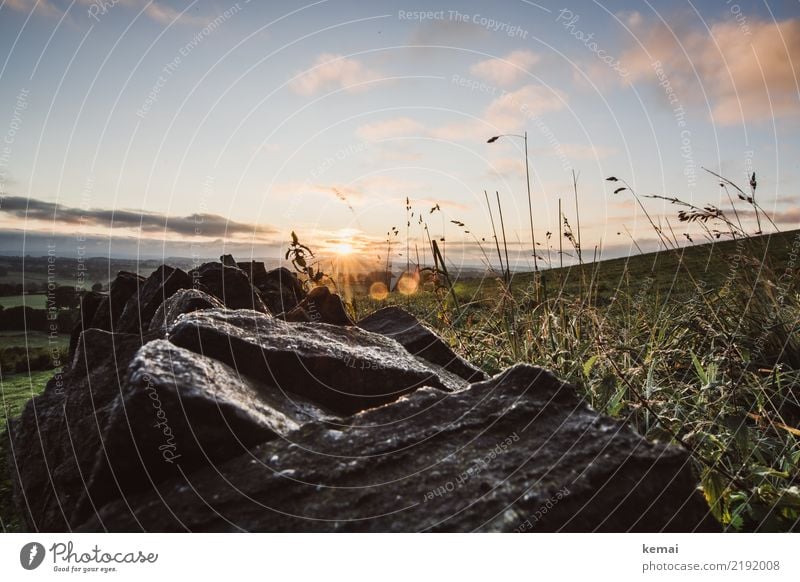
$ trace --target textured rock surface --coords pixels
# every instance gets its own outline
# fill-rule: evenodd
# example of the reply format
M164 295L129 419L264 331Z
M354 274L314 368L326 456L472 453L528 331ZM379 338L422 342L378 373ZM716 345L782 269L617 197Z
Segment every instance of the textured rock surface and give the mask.
M484 373L457 356L438 336L400 308L386 308L353 326L339 298L321 287L305 296L296 278L286 270L267 273L260 262L238 264L227 255L224 263L209 263L189 273L163 266L146 281L131 273L119 273L107 295L85 295L83 326L73 330L71 368L55 377L9 426L15 502L31 530L232 531L709 531L718 529L699 493L684 450L649 442L619 423L590 410L571 387L538 368L517 366L486 382ZM304 320L292 323L267 314L262 295L274 306L294 305L285 317ZM92 327L128 329L136 333L113 333Z
M436 364L461 377L468 381L473 382L487 379L486 374L454 353L450 347L431 330L422 324L411 314L397 306L390 306L379 310L359 321L357 325L363 329L391 337L405 347L410 353Z
M214 297L198 289L181 289L175 293L160 305L150 322L149 328L153 330L172 325L180 315L203 309L224 308L221 302Z
M71 330L67 361L71 362L75 353L80 335L84 330L90 327L95 314L99 306L106 298L104 294L93 291L89 291L81 296L79 300L79 315L77 321Z
M240 267L249 275L254 285L261 291L262 297L272 313L281 313L290 311L305 297L306 293L296 275L284 267L266 271L263 263L252 263L239 263Z
M125 378L127 364L144 341L152 340L155 335L114 334L97 328L84 331L78 343L73 365L70 370L51 379L42 394L28 402L12 431L15 462L19 473L15 473L17 506L32 530L51 531L64 531L77 524L70 522L70 515L84 489L84 481L92 471L95 456L102 447L101 432L108 419L110 405L119 393Z
M124 271L120 271L110 285L106 299L101 302L96 311L91 323L88 327L102 329L108 331L116 331L118 321L129 299L137 290L145 278L133 273Z
M467 386L463 380L436 366L414 357L394 340L353 327L343 327L321 324L289 323L251 311L208 310L185 315L170 329L169 338L175 344L224 362L242 373L297 394L338 413L348 414L390 402L424 384L448 390L458 390Z
M213 262L204 264L189 272L190 278L204 289L216 297L227 307L231 309L251 309L263 313L267 313L268 309L261 299L259 291L253 286L244 271L234 266L224 266L220 263Z
M320 286L312 289L302 301L293 309L283 316L286 321L295 322L313 322L344 326L355 325L354 321L350 318L340 297L332 292L325 286Z
M126 304L123 312L120 317L117 331L132 333L148 329L149 324L160 305L180 289L186 289L192 287L192 279L188 274L180 269L170 267L165 264L152 273L130 298Z
M685 451L674 447L650 443L615 421L596 414L577 397L574 389L538 368L518 366L487 382L475 384L468 390L450 394L426 387L394 403L353 416L349 426L334 430L321 424L308 424L290 436L291 441L271 441L230 462L161 484L158 495L150 493L109 504L80 528L85 531L185 531L617 531L714 531L718 529L696 489Z
M323 420L334 417L302 399L288 397L278 389L254 383L224 364L175 346L166 340L154 340L140 348L132 360L121 393L112 403L102 437L103 445L88 480L88 491L74 515L86 518L91 510L111 500L128 496L153 483L244 454L254 445L288 434L310 420Z

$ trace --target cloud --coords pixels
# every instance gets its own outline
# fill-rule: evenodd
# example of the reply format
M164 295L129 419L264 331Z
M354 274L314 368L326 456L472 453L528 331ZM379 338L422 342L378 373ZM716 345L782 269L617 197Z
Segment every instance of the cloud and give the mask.
M474 23L455 20L434 20L416 26L411 34L410 44L427 46L431 45L438 46L465 46L474 44L475 40L489 36L488 30Z
M380 74L368 68L358 60L329 53L324 53L319 56L312 67L301 73L290 82L289 86L295 93L306 96L312 95L322 91L338 88L344 88L352 91L365 89L364 83L382 78Z
M121 5L138 11L144 9L144 14L150 19L160 24L169 25L174 21L178 24L201 26L208 24L213 21L214 17L199 16L175 9L165 3L148 0L116 0L113 4L96 0L79 0L79 4L86 6L93 21L98 20L117 5ZM25 2L25 0L14 0L18 2Z
M656 84L667 80L679 101L685 104L703 103L704 93L708 96L712 119L723 126L752 121L767 121L777 117L797 117L800 112L800 99L798 95L798 80L800 72L800 18L794 18L776 22L766 22L752 17L741 23L731 19L713 24L710 31L679 22L666 25L662 22L639 17L628 20L636 37L636 45L623 54L621 61L631 74L631 80L646 80ZM659 60L663 69L663 80L657 76L654 65ZM658 87L665 99L667 93Z
M219 215L204 213L198 213L180 217L142 211L98 209L83 209L58 205L54 203L35 199L16 196L5 196L0 203L0 212L15 218L53 223L67 228L79 225L112 229L117 228L128 228L151 234L170 234L180 236L221 237L253 236L260 237L274 234L278 232L275 228L262 225L236 222Z
M524 177L526 174L525 160L517 158L497 158L499 159L492 160L489 165L490 175L493 177L499 176L506 177Z
M177 23L193 25L206 25L210 20L204 17L195 16L187 12L183 14L179 11L162 3L150 2L145 9L145 14L151 19L156 22L167 25L171 23L177 19Z
M432 136L447 140L476 139L484 140L492 133L511 133L520 131L543 114L560 110L567 101L567 95L560 90L539 85L526 85L515 91L508 92L494 99L487 107L479 120L468 120L434 128L430 132Z
M418 121L407 117L395 118L363 125L356 129L356 135L360 138L366 141L375 141L410 135L421 135L425 133L425 126Z
M602 146L568 143L560 144L560 151L570 159L575 160L598 160L607 158L617 153L616 148ZM544 149L543 153L552 153L552 150Z
M769 210L765 211L776 224L789 224L795 226L800 223L800 206L794 206L784 210L779 210L773 211ZM754 210L737 208L736 213L741 218L745 218L750 219L752 224L755 224L756 216ZM730 217L734 217L734 209L729 207L727 208L723 207L722 210ZM764 217L761 213L762 226L764 223Z
M471 66L470 73L475 76L501 87L508 87L525 77L529 69L540 61L540 56L528 50L516 50L501 58L494 58L481 61Z
M513 131L518 130L527 125L530 120L546 113L562 109L568 97L560 90L539 85L527 85L517 90L505 94L492 101L485 112L484 118L486 122L502 131Z
M24 0L6 0L3 6L19 12L28 13L34 11L38 14L44 16L49 16L54 17L61 16L62 12L51 0Z

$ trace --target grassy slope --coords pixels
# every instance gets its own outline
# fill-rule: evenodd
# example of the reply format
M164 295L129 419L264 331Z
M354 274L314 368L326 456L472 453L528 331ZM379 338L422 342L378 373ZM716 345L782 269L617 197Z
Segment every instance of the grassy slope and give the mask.
M671 293L681 294L695 290L692 281L686 276L687 272L697 281L703 281L709 287L719 287L732 273L732 261L738 252L764 257L764 262L777 271L783 271L787 265L792 244L800 235L800 229L775 234L753 237L740 242L727 240L689 246L681 249L642 254L573 266L542 271L551 294L571 296L578 296L582 286L594 279L598 284L599 297L610 296L629 278L632 283L652 277L654 290L662 294ZM481 279L460 279L457 288L464 299L469 299L482 285ZM532 273L514 274L512 285L518 289L529 287L533 278ZM490 286L489 293L495 289Z
M10 474L12 467L8 467L8 437L5 431L9 419L18 416L29 399L42 392L47 381L53 376L53 370L28 374L18 374L6 377L0 380L0 402L2 406L0 413L0 530L6 532L23 531L21 519L13 510Z
M43 293L36 294L17 295L0 297L0 306L7 308L21 306L25 306L37 309L45 309L47 306L47 295Z
M800 529L800 266L796 258L800 247L800 230L775 235L709 244L544 272L548 293L536 296L532 273L515 274L509 296L495 278L461 279L455 285L461 310L456 309L449 293L423 293L408 297L392 294L385 303L358 297L353 304L359 317L385 304L401 304L448 339L457 351L492 374L517 361L544 366L577 385L594 408L625 421L647 438L688 443L713 514L734 530L786 531Z

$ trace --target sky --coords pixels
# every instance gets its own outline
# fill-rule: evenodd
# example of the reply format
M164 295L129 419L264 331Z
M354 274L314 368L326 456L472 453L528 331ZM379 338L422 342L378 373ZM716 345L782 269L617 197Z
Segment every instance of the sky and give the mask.
M494 255L492 219L501 233L498 197L512 265L519 270L531 268L532 252L526 161L530 177L533 231L542 265L555 264L564 215L581 240L584 257L620 256L657 247L654 231L630 190L613 193L627 183L639 197L651 218L682 242L703 240L699 225L678 222L676 205L647 195L675 197L700 207L711 204L731 214L729 195L705 168L724 175L750 194L749 179L756 172L756 200L776 225L764 220L763 231L800 227L800 5L796 2L558 2L423 2L285 1L1 0L0 9L0 253L143 257L214 256L230 251L240 259L281 259L293 232L320 254L352 251L368 266L410 260L430 263L429 238L438 239L451 265L477 265ZM752 207L739 201L739 218L750 233L758 229ZM575 258L571 244L564 240L567 264Z

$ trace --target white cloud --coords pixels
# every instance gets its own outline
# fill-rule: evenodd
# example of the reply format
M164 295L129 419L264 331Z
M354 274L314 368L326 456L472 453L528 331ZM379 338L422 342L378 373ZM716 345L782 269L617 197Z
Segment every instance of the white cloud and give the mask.
M540 61L540 56L528 50L516 50L503 57L484 60L474 64L470 69L470 73L475 76L501 87L508 87L527 76L528 69Z
M410 39L410 44L415 45L440 47L445 46L469 46L474 44L475 40L489 36L488 30L474 23L454 20L433 20L415 26Z
M367 141L376 141L396 137L412 135L422 135L425 131L425 126L421 123L413 119L406 117L400 117L359 126L356 131L356 135L360 138Z
M469 119L429 129L430 136L445 140L484 140L494 133L510 133L522 131L541 115L562 109L567 100L567 95L560 90L539 85L526 85L515 91L505 93L491 101L478 119Z
M563 108L567 100L567 96L560 90L539 85L527 85L515 91L507 93L495 99L489 106L484 115L485 121L502 132L516 131L525 126L533 119L545 113L557 111Z
M39 0L38 2L35 0L5 0L3 6L19 12L30 13L28 12L35 11L42 16L60 16L62 13L51 0Z
M216 16L201 16L194 14L190 11L181 14L182 10L175 9L162 2L147 0L117 0L113 4L96 0L79 0L78 3L88 7L89 14L92 18L92 22L103 17L118 5L124 6L131 9L140 10L144 9L144 15L155 22L165 25L170 25L173 21L177 24L203 26L213 21ZM23 3L29 0L14 0Z
M682 104L704 104L707 95L713 120L724 125L755 121L769 121L776 117L797 117L800 112L800 98L797 93L800 73L800 17L771 23L751 18L741 23L731 19L713 24L710 31L695 28L690 24L669 24L637 18L629 21L638 39L636 45L623 54L621 61L630 72L632 80L651 81L654 85L666 79ZM660 60L664 79L658 79L653 64ZM646 51L639 46L640 41Z
M346 88L350 90L365 89L362 84L382 77L378 73L369 69L358 60L329 53L324 53L317 58L314 65L291 81L290 88L299 95L309 96L324 90L338 88Z
M526 168L524 160L518 157L516 158L500 158L490 161L489 165L489 171L491 176L514 177L524 177L526 174Z

